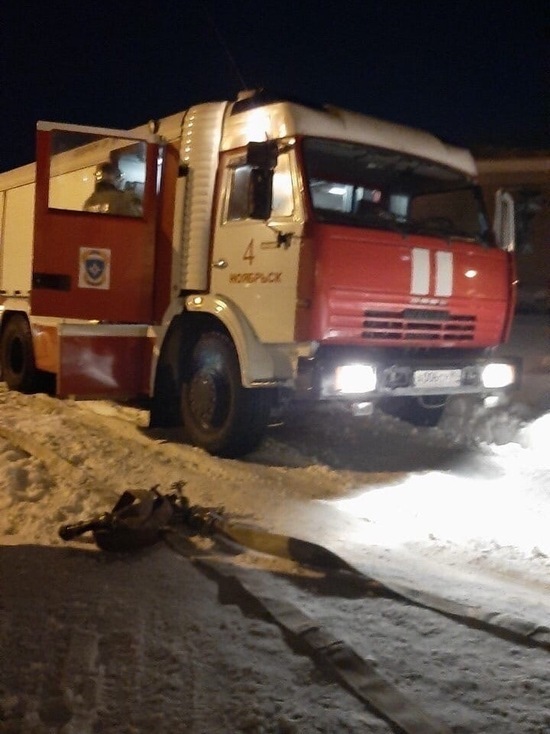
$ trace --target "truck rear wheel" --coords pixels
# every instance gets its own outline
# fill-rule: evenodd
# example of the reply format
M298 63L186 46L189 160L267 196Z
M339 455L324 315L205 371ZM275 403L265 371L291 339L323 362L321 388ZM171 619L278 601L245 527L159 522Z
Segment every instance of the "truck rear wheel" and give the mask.
M10 389L25 393L33 393L39 389L39 373L35 365L34 352L30 325L26 317L22 315L15 315L10 317L2 333L0 341L0 359L2 378L7 384Z
M268 423L271 401L270 390L246 388L242 387L238 358L234 345L227 335L217 332L207 332L201 336L195 345L181 390L181 410L185 437L191 443L203 448L211 454L228 457L238 457L255 449L262 440Z

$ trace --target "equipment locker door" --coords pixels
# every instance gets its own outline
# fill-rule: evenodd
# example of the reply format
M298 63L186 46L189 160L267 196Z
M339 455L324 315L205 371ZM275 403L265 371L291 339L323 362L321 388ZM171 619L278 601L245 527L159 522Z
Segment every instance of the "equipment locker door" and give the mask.
M40 122L37 126L37 156L33 270L31 297L31 307L33 315L127 323L150 323L152 319L155 260L155 235L159 173L159 140L158 136L116 130ZM108 183L106 171L112 172L117 171L110 195L104 193ZM122 208L114 203L119 197L132 208ZM88 210L82 210L88 200ZM88 199L95 192L96 199Z

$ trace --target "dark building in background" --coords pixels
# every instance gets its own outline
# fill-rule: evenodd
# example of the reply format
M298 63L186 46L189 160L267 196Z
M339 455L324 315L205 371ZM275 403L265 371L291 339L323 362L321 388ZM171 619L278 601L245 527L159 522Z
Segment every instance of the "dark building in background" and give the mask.
M505 151L474 151L479 172L479 181L484 191L490 214L494 213L494 195L498 188L504 188L513 195L515 203L516 235L516 249L519 284L518 291L518 311L529 311L550 312L550 151L531 151L509 150Z

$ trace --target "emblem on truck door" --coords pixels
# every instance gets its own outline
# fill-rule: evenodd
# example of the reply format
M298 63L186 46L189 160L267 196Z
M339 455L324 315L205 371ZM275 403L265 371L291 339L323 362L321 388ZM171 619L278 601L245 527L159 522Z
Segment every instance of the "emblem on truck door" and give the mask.
M79 288L85 288L110 289L110 270L111 252L109 249L87 248L80 248L79 278L78 285Z

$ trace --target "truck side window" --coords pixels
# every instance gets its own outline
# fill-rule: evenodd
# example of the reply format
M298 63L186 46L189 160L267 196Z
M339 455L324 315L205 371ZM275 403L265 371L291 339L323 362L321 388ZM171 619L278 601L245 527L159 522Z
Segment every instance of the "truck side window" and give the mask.
M227 206L226 221L233 221L247 219L250 212L250 204L249 199L251 167L243 162L236 160L232 166L230 162L229 191ZM273 183L273 200L272 217L287 217L292 215L294 210L294 198L289 153L284 153L279 156L277 167L274 172Z
M90 134L60 130L53 132L50 159L50 170L48 200L49 207L55 209L137 217L142 217L142 199L145 182L145 142L100 136Z
M294 212L294 199L291 170L290 153L284 153L279 155L277 166L274 173L273 186L273 204L272 215L275 217L290 217Z
M227 217L228 222L247 218L250 210L249 197L251 166L244 164L235 167L231 170L230 181L230 188L228 204Z

